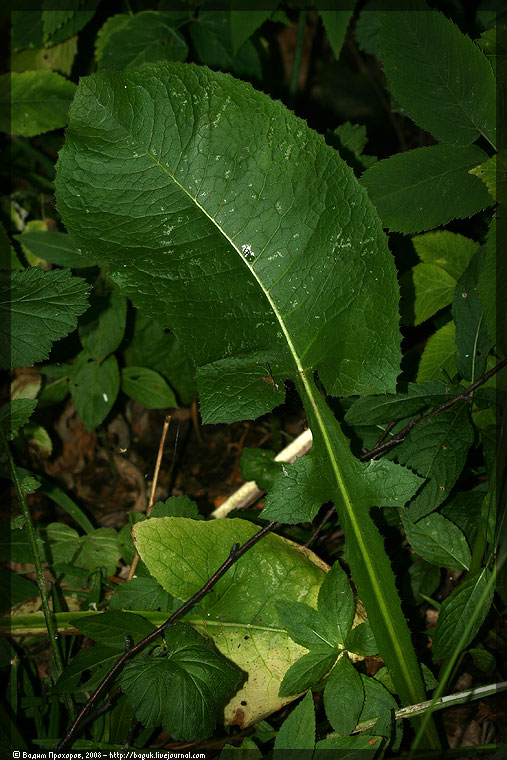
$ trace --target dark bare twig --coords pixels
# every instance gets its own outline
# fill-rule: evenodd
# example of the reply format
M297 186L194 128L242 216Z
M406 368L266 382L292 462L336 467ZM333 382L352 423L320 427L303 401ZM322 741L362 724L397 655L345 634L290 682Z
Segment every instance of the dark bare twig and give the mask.
M395 423L390 423L387 429L373 448L369 451L360 456L360 461L367 461L383 454L391 448L404 440L413 427L428 418L436 415L451 407L461 400L466 400L471 393L486 382L498 372L507 365L507 359L503 359L494 367L483 375L460 394L454 397L437 408L427 413L416 419L411 420L406 426L387 441L382 442L386 432L393 427Z
M127 661L164 632L168 627L174 623L194 605L204 597L233 564L251 548L265 535L280 525L273 520L256 533L242 545L234 544L230 551L229 556L204 585L171 615L168 620L149 634L137 644L124 653L107 674L85 704L65 736L54 749L59 751L65 749L74 738L98 698Z
M306 549L312 544L319 534L327 522L335 511L336 508L334 503L331 508L327 511L324 517L321 521L308 541L304 545Z

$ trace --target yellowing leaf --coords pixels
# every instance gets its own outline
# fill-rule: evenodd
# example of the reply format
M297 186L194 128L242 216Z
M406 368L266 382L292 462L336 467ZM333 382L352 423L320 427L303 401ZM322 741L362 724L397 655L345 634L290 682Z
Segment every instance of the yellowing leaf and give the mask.
M237 561L185 621L192 624L200 633L211 638L220 652L248 674L248 679L225 708L225 724L248 726L290 702L296 695L283 698L278 696L279 687L287 670L306 650L292 641L280 623L275 604L278 599L301 601L316 608L318 591L328 569L327 565L310 551L274 534L269 534ZM159 583L174 597L186 600L208 580L228 556L233 544L247 541L257 530L256 526L244 520L236 519L202 522L184 518L151 518L138 524L133 529L135 543L141 557Z

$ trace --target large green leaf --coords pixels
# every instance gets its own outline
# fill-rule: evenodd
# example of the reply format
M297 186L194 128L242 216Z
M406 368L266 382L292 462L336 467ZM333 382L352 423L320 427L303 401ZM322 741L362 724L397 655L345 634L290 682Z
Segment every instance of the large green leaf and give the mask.
M110 265L112 277L139 307L173 330L197 364L203 418L213 422L261 414L283 400L283 379L296 379L314 436L313 454L300 463L301 485L295 479L293 521L311 519L323 501L335 500L346 535L348 560L380 649L404 703L424 699L422 680L381 537L368 512L373 504L404 504L421 482L415 475L386 461L362 465L354 459L341 429L314 385L312 374L316 370L329 393L340 395L393 391L399 366L398 293L394 264L376 214L350 168L331 147L279 103L228 76L183 64L154 64L125 72L95 75L81 80L57 174L58 207L77 245ZM283 500L271 501L272 510L284 510ZM309 495L306 507L300 497Z
M280 622L276 604L279 599L303 601L315 608L319 589L328 567L312 553L276 535L268 535L232 566L226 575L214 586L213 590L186 619L203 634L212 638L218 649L249 675L248 680L225 709L226 722L245 726L257 721L293 699L295 695L282 698L277 693L286 670L305 652L304 648L292 641ZM178 599L187 599L201 587L227 557L234 543L243 543L257 531L256 526L244 520L234 519L203 522L186 518L166 517L147 520L135 525L133 532L139 554L161 586Z
M111 265L112 275L140 308L174 330L200 368L199 384L212 383L217 368L222 381L211 399L203 397L203 416L211 423L227 418L233 391L247 383L243 397L244 406L265 396L256 416L284 399L265 379L267 361L277 382L304 369L318 369L328 391L337 395L393 390L399 364L396 275L392 259L375 213L350 170L324 140L282 106L247 85L201 68L177 64L155 64L119 74L96 75L82 80L72 111L72 120L58 166L58 206L78 245Z
M86 310L89 287L84 280L72 276L69 270L56 270L45 272L37 266L25 270L12 272L9 282L4 281L0 290L0 310L3 314L2 325L0 332L0 355L2 359L1 367L5 369L28 366L47 359L53 342L66 335L77 326L77 317Z
M487 159L487 154L477 146L457 147L446 145L435 145L399 153L377 163L366 171L361 179L378 211L385 226L391 230L407 233L416 233L445 224L455 218L466 218L491 205L493 201L485 185L476 177L468 173L470 169Z
M454 23L439 12L426 10L392 11L381 13L381 37L382 59L392 92L411 118L440 141L456 145L472 144L482 133L494 146L496 129L495 92L495 79L490 65L485 56L470 38L462 34Z

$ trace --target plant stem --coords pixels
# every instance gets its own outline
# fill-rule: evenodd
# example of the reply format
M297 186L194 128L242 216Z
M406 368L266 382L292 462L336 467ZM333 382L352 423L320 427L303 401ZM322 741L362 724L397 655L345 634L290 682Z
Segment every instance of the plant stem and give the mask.
M272 521L256 533L242 545L234 544L230 551L229 556L203 586L171 615L166 621L138 643L123 654L107 674L85 704L65 736L57 746L56 750L63 750L72 741L83 722L100 695L128 660L163 633L169 626L173 624L181 617L194 605L209 592L216 583L238 559L257 543L262 537L279 526L278 522Z
M306 25L307 11L302 10L300 13L298 22L296 43L289 87L289 94L292 101L294 100L297 92L303 48L305 27Z
M382 538L369 513L370 505L365 503L361 496L361 488L354 481L361 478L362 467L350 451L350 444L336 419L318 390L311 374L302 372L296 381L296 385L303 401L314 437L314 445L317 449L316 458L328 462L329 486L333 491L327 498L334 501L345 536L348 562L360 598L364 604L379 647L379 652L390 671L396 691L404 705L423 701L426 695L417 658L412 644L410 632L401 605L389 559L385 551ZM425 725L425 745L436 750L440 745L435 726Z
M36 580L39 592L52 655L55 680L60 676L64 669L63 663L58 643L58 632L53 619L53 615L50 609L49 602L43 571L42 564L37 545L35 530L31 514L7 438L2 428L0 426L0 438L8 459L22 512L36 574ZM74 717L74 706L70 696L66 691L65 696L66 703L70 716Z
M41 599L41 603L44 616L57 678L63 671L64 667L58 645L58 634L54 625L49 603L41 561L37 545L35 529L25 495L10 448L4 432L0 427L0 436L6 452L24 519L33 561L35 568L37 585Z
M415 752L417 748L421 743L422 736L429 721L435 704L440 700L455 664L463 649L463 644L467 639L469 632L472 628L495 584L496 576L507 558L507 554L503 553L502 557L498 560L496 572L492 572L481 596L473 610L471 615L456 646L453 654L447 663L442 677L419 727L415 739L411 748L408 760L412 760L415 756ZM444 697L444 701L448 698Z

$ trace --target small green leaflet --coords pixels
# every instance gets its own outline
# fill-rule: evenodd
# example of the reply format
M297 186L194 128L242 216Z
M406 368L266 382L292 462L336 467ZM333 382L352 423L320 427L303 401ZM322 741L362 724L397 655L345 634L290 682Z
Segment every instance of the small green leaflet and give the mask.
M71 369L69 380L72 398L79 416L88 430L94 430L105 418L114 404L120 388L120 378L116 356L112 355L100 363L87 351L83 350L78 355Z
M341 50L345 37L350 19L352 15L354 2L349 2L347 10L338 10L330 11L320 10L319 12L327 34L330 44L337 59L339 58Z
M457 372L456 363L456 359L457 351L455 341L455 322L451 320L440 328L428 339L420 360L417 377L418 384L427 381L436 379L440 380L447 377L454 378Z
M416 233L442 225L456 218L466 218L492 205L493 201L485 185L476 177L470 174L468 170L487 159L487 154L475 145L460 147L443 144L415 149L394 155L377 163L366 171L361 179L385 226L391 230L407 233Z
M27 423L37 404L37 399L19 398L8 402L0 408L0 427L6 436L11 439L15 433Z
M494 147L496 138L495 79L490 65L480 48L451 21L441 13L432 10L390 11L380 13L382 60L390 87L395 97L414 121L432 134L438 141L458 146L472 143L482 134Z
M203 739L211 735L225 703L242 681L243 676L240 670L216 651L213 646L191 628L182 624L175 624L164 633L169 655L132 662L126 665L120 679L121 686L135 712L137 718L146 726L162 726L173 739L189 741Z
M77 248L68 234L63 233L56 231L39 231L26 232L18 235L13 235L14 239L24 246L40 259L62 266L66 266L76 268L82 268L91 266L94 262L89 257L85 257Z
M326 682L324 690L324 703L326 715L334 730L341 735L345 736L351 733L356 726L364 704L364 690L360 675L350 661L346 653L342 653Z
M279 600L276 605L281 622L293 640L308 649L308 653L294 663L285 676L280 688L280 696L295 694L308 688L327 674L336 661L341 651L347 646L354 618L355 602L348 578L344 571L340 568L339 563L335 564L326 576L319 592L316 610L304 603Z
M100 362L117 349L123 338L125 330L127 306L126 298L116 286L110 284L99 278L96 282L90 297L90 309L79 324L79 336L83 347L99 362Z
M463 390L461 386L455 386L438 381L428 381L430 382L409 383L396 394L386 394L370 396L357 399L351 406L345 416L346 422L351 425L362 425L388 422L414 416L421 410L428 407L436 407L450 400L454 395L458 395Z
M103 645L120 649L125 646L125 636L131 637L133 643L137 643L148 635L155 629L154 625L141 616L126 612L114 610L95 616L86 617L80 616L70 621L71 625L75 625L83 634Z
M457 352L456 363L458 370L464 379L473 382L478 376L484 372L488 353L494 345L494 338L489 335L477 286L479 280L485 253L484 249L480 249L474 257L458 282L455 292L452 308L453 317L456 325L456 332L455 337Z
M47 359L53 342L65 336L77 326L77 319L88 307L87 298L90 288L83 279L72 276L70 270L55 270L44 272L40 267L32 267L25 270L12 272L8 282L4 282L0 290L0 309L2 313L2 327L0 331L0 354L2 358L1 368L6 369L29 366Z
M165 13L152 10L147 10L131 15L123 13L109 17L97 34L95 55L99 71L108 70L122 70L148 62L162 60L174 61L185 60L188 52L188 47L181 33L172 28L171 20L166 19Z
M488 587L490 579L490 573L486 567L470 576L445 599L440 610L438 621L432 640L433 654L435 662L448 657L460 646L463 650L473 640L488 613L493 597L493 589ZM479 612L474 621L473 625L469 625L472 612Z
M208 10L200 10L199 14L190 26L190 33L193 42L203 63L212 69L217 68L223 71L233 71L238 76L244 79L261 78L262 71L260 57L251 39L246 39L238 49L234 50L232 34L231 11Z
M463 468L468 451L473 442L474 436L473 430L469 417L469 405L465 402L460 402L436 415L421 421L411 432L404 442L397 446L386 455L404 465L413 469L426 479L424 484L406 508L410 517L414 521L435 510L448 496Z
M0 77L0 103L4 104L3 113L10 96L11 109L10 114L10 124L3 117L0 121L0 129L5 132L20 135L26 137L32 137L48 131L62 127L67 123L67 116L70 104L76 91L76 85L55 72L46 70L6 74Z
M302 700L284 721L276 736L274 746L275 757L278 750L291 750L291 757L297 760L298 756L297 750L313 750L315 743L315 713L312 694L309 691ZM301 753L301 760L309 754Z
M471 553L465 537L459 527L439 513L433 512L414 523L402 510L402 520L407 538L414 551L427 561L437 566L458 570L468 569L471 561Z
M278 0L264 0L262 10L231 10L230 17L231 34L233 53L236 54L244 43L254 34L271 15L278 5ZM236 1L231 4L233 9L243 3Z
M159 610L162 612L168 612L172 607L172 599L168 593L162 588L154 578L150 577L137 576L119 585L113 594L109 601L109 610Z
M131 398L138 402L148 409L155 409L174 408L178 406L177 401L173 392L164 378L157 371L143 367L130 366L122 369L121 374L121 387L123 392Z

